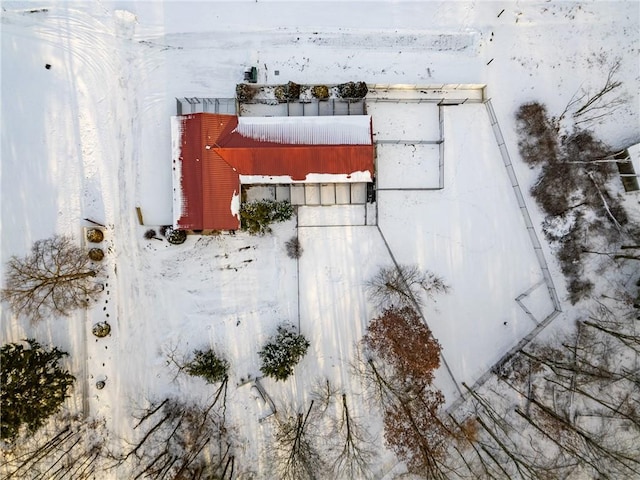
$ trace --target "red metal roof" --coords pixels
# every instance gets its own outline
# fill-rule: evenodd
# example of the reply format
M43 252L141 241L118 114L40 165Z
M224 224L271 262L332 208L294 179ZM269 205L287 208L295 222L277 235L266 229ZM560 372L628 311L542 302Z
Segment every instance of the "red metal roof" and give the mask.
M181 166L180 190L182 211L176 222L177 228L200 230L208 229L219 230L233 230L239 228L239 218L232 213L231 206L234 196L240 193L239 175L288 176L294 181L303 181L310 174L339 174L347 176L356 172L369 172L373 175L374 150L373 142L363 145L298 145L266 142L240 136L234 130L238 124L238 118L233 115L198 113L180 117L180 150L179 159Z
M340 174L349 175L355 172L372 171L373 145L367 145L277 145L268 147L236 148L224 148L218 149L220 155L242 175L285 176L290 176L293 181L304 181L309 174L317 173L322 174Z
M176 222L177 228L200 230L206 229L223 230L233 230L239 228L239 219L231 212L231 205L234 195L240 195L239 175L224 161L212 147L220 137L233 130L237 122L236 116L192 114L181 117L181 135L180 152L181 170L180 187L182 198L182 211Z

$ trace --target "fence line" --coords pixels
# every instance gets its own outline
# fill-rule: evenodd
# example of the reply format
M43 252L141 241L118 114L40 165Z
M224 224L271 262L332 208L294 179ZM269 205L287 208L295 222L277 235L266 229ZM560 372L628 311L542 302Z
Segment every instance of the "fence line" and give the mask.
M490 99L486 99L485 104L489 117L497 142L498 146L510 180L524 221L537 258L543 274L544 279L550 294L552 302L554 306L554 310L561 311L560 303L557 294L542 248L541 244L536 233L514 170L510 156L508 151Z
M537 324L535 328L504 355L471 386L472 391L476 389L486 382L491 376L499 372L503 366L507 362L530 342L562 311L555 286L548 267L540 242L536 233L514 170L510 155L507 148L494 110L490 99L485 99L485 104L493 131L506 169L524 221L546 284L554 309L550 314ZM447 409L451 413L466 400L464 394ZM522 295L515 300L520 304Z
M439 105L438 109L439 137L440 142L439 147L439 188L442 189L444 188L444 128L444 119L443 106Z
M385 246L394 265L398 272L401 272L400 266L396 259L390 246L379 224L375 225L378 230ZM442 362L456 389L461 396L462 399L463 393L451 369L442 352L441 351L440 356ZM420 316L424 324L429 328L430 328L427 321L425 316L422 310L417 303L416 299L411 295L412 299L415 304L417 312Z

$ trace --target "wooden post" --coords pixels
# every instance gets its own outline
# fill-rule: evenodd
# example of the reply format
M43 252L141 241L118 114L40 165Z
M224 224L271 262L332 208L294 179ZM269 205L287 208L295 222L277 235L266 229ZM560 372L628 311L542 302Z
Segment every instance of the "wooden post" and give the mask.
M144 225L143 217L142 212L140 207L136 207L136 211L138 219L140 225Z

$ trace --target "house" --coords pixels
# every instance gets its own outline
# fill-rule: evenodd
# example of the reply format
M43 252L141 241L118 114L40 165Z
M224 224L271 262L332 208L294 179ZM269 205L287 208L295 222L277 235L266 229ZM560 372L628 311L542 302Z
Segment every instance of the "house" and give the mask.
M371 117L366 115L303 117L239 117L235 115L207 113L196 113L172 117L173 217L174 228L186 230L237 230L240 226L239 214L242 184L278 184L282 185L371 182L374 174L374 152Z

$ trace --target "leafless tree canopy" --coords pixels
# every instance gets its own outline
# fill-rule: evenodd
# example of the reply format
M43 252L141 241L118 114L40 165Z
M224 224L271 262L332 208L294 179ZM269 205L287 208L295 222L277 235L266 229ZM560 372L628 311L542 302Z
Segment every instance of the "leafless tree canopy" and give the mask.
M448 293L450 288L442 278L431 272L424 272L416 265L394 265L381 268L375 276L365 284L370 299L375 306L382 310L390 308L398 308L405 307L418 308L422 306L425 299L433 300L438 293Z
M60 480L70 479L87 480L99 477L103 466L103 456L105 433L103 422L85 421L78 417L73 417L63 414L50 422L36 435L20 439L8 448L3 448L0 464L0 476L4 479L20 479L37 480L41 479Z
M235 459L225 423L226 393L226 380L218 389L211 403L204 407L199 405L187 404L179 400L168 398L159 403L153 404L138 416L133 429L140 432L137 440L131 444L121 456L116 456L116 466L127 465L132 473L132 478L145 478L162 480L201 479L217 479L222 480L234 478Z
M8 261L4 288L1 295L2 300L8 302L15 311L37 321L48 315L65 316L75 309L86 306L88 301L96 296L102 289L102 285L96 283L96 278L102 269L91 261L86 252L76 245L70 237L56 235L50 238L35 242L29 255L23 258L13 257Z
M346 394L342 393L341 400L340 417L336 419L335 426L335 436L338 442L337 447L338 454L333 463L333 470L338 478L358 478L363 479L370 478L371 474L370 469L370 463L375 452L371 446L371 438L361 422L354 416L349 407Z
M640 413L640 379L637 368L637 356L640 352L640 337L637 330L637 312L620 308L621 301L600 301L587 317L577 323L576 331L559 338L557 342L532 345L520 352L497 370L499 377L497 381L479 391L468 388L475 420L480 428L469 444L464 457L471 473L464 478L511 478L515 479L566 478L640 478Z
M331 467L335 479L343 480L360 479L364 480L372 478L371 462L374 458L376 449L374 445L374 440L367 428L367 422L356 414L357 409L353 407L349 396L335 387L327 378L317 383L312 391L311 395L314 400L312 414L310 419L314 424L314 428L318 433L321 443L328 451L326 464Z
M560 118L564 117L571 110L576 125L593 123L612 113L629 101L622 95L613 96L612 92L616 91L623 83L616 79L619 70L621 66L621 59L617 58L610 64L606 79L603 84L599 89L593 90L588 90L582 89L572 97Z
M326 466L319 452L313 423L314 401L311 401L308 409L303 413L277 415L276 448L276 461L278 466L279 478L286 480L313 480L321 477L322 473Z

